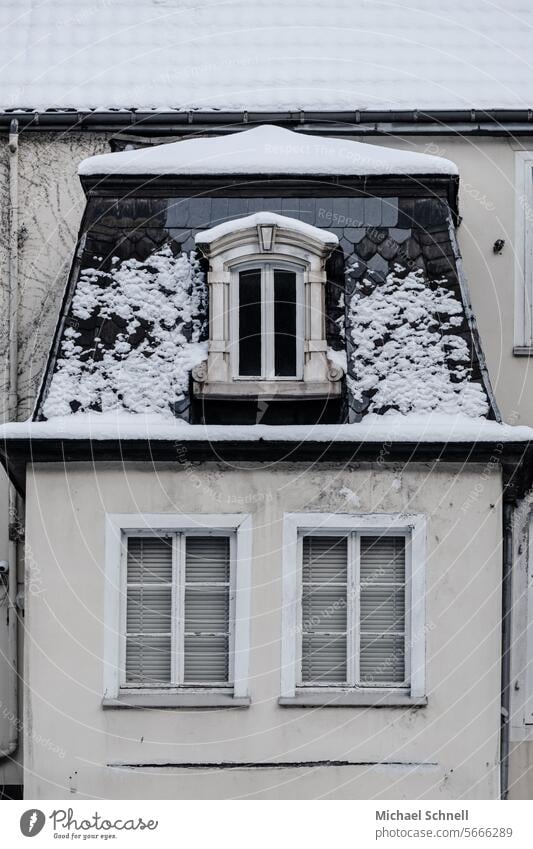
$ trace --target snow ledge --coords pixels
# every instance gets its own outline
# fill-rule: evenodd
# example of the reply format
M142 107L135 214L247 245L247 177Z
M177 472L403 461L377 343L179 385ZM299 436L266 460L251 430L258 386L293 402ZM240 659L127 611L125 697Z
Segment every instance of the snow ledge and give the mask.
M415 443L419 442L468 443L486 442L490 443L533 442L533 428L526 426L512 426L481 418L473 418L463 415L447 415L438 413L423 415L408 414L368 415L362 422L353 424L289 426L252 425L248 426L191 425L177 419L172 420L157 414L107 413L80 413L39 422L29 421L0 425L0 440L129 440L221 442L237 441L300 442Z

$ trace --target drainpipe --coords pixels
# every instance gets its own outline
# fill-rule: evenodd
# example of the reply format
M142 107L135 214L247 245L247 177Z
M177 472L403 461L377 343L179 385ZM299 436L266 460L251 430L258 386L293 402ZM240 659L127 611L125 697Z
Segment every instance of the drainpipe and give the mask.
M9 370L9 382L7 412L7 419L14 422L17 418L18 406L18 302L19 298L18 283L18 154L19 131L17 119L10 122L8 146L9 152L9 256L8 274L9 280L8 292L9 350L8 354ZM8 625L7 656L9 666L12 672L5 705L8 710L15 718L10 724L11 730L9 740L1 743L0 758L8 757L14 753L18 746L19 731L17 657L17 636L18 620L16 603L18 574L17 515L17 497L14 487L9 485L9 532L7 590L7 621Z
M513 504L504 500L503 509L503 552L502 575L502 653L501 676L501 717L500 740L500 799L507 800L509 791L509 758L510 724L511 668L511 626L512 592L513 536L512 532L513 524Z

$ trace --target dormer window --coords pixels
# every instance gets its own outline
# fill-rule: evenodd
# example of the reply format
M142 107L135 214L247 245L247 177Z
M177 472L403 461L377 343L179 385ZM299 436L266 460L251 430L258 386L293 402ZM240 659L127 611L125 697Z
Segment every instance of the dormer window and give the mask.
M209 261L208 281L210 310L208 360L193 371L195 394L200 397L235 397L325 398L339 395L342 371L329 362L327 355L325 311L326 259L337 244L337 238L332 234L293 219L267 212L263 212L221 225L196 235L196 243Z

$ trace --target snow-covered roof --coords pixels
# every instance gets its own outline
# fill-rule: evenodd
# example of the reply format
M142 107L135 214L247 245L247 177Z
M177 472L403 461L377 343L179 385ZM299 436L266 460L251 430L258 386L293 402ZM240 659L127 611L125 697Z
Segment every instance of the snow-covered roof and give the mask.
M79 413L39 422L29 421L0 425L0 442L13 439L135 440L142 439L173 441L203 441L216 442L239 441L300 442L359 442L376 443L399 442L443 442L448 443L475 442L533 442L533 428L503 424L483 418L474 418L464 415L448 415L437 412L423 415L394 413L384 416L372 414L355 424L270 426L266 425L192 425L179 420L157 415L132 414L116 411L107 413Z
M318 137L292 131L273 125L262 125L249 130L216 137L194 139L89 157L81 162L78 170L81 176L110 174L127 175L159 175L246 174L366 175L457 174L457 165L441 157L342 139Z
M230 220L209 229L198 232L195 236L195 242L199 245L208 245L228 234L263 225L273 225L277 227L296 231L303 235L327 245L337 245L339 240L335 234L308 224L298 219L292 218L269 212L260 212L238 219Z
M105 0L4 0L1 44L0 108L137 108L144 109L214 110L480 108L525 108L533 106L533 66L531 60L533 6L526 0L468 0L335 0L334 4L313 0L270 0Z

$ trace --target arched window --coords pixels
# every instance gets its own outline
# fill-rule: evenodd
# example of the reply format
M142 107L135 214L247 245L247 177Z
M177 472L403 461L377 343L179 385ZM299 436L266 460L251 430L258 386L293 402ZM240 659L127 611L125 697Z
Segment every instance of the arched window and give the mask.
M232 321L230 331L230 356L233 379L288 379L299 380L303 379L304 343L304 267L289 263L273 262L252 262L233 268L230 286L230 311Z
M325 261L338 242L334 235L291 218L263 212L221 225L196 235L197 245L209 261L209 351L207 361L193 371L195 395L205 397L327 397L339 394L342 372L328 360L325 330Z

